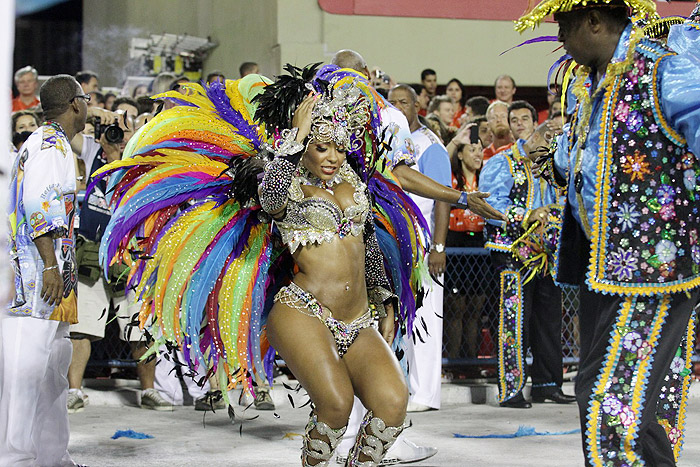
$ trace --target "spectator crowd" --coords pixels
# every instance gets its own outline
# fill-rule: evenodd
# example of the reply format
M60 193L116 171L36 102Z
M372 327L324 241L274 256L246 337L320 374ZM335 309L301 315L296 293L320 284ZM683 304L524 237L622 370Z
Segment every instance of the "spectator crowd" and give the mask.
M175 357L156 363L156 358L145 358L149 343L136 324L140 306L124 286L125 270L113 265L106 274L98 263L99 242L110 217L108 180L99 181L87 195L84 190L92 182L90 175L106 164L121 159L128 141L158 112L175 104L152 97L167 91L187 92L180 86L190 81L186 76L162 72L148 83L118 92L101 88L99 74L88 69L73 75L81 90L72 100L84 101L86 107L85 126L70 139L70 148L75 159L77 187L79 191L74 229L75 253L77 264L77 303L79 322L71 325L69 331L73 349L71 362L67 373L69 389L65 402L69 413L83 411L90 401L82 386L94 343L104 338L108 321L117 320L119 339L127 343L141 387L140 405L144 409L169 410L186 399L182 387L186 388L197 410L225 409L221 397L212 397L220 389L217 376L198 378L198 385L177 362L185 359L176 348ZM561 129L565 119L561 112L561 97L554 86L544 90L549 107L538 110L528 102L518 99L515 79L505 74L495 77L492 95L468 96L464 84L454 77L442 85L435 70L427 68L420 73L420 83L400 84L379 68L366 69L373 86L407 118L416 148L416 169L444 185L466 192L478 191L481 169L494 156L531 137L538 125L546 122L552 129ZM467 256L447 264L444 247L484 248L484 219L464 209L459 209L442 202L422 204L420 197L415 197L433 232L429 263L431 273L439 280L431 286L433 291L424 305L430 309L433 354L430 361L412 363L438 369L431 383L437 383L437 390L427 390L428 395L409 404L409 412L439 408L440 358L456 359L494 356L494 349L480 343L484 334L496 334L492 326L483 324L485 315L498 313L486 303L497 301L498 284L479 276L491 263ZM35 68L27 66L17 70L14 76L16 95L12 100L12 158L19 158L25 144L46 118L39 95L39 75ZM272 399L261 383L253 396L245 391L240 394L239 403L263 410L275 409ZM240 77L261 71L255 62L245 62L239 68ZM222 71L211 71L204 80L208 83L225 82L226 76ZM441 329L444 311L444 338L434 330ZM418 390L422 383L412 380L412 386Z

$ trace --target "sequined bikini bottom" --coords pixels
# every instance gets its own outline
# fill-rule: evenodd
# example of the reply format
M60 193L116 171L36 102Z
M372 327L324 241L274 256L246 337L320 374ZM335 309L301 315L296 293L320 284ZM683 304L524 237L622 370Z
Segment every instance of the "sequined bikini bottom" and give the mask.
M302 313L319 319L331 332L335 340L339 356L342 357L353 343L361 330L369 327L376 326L369 309L361 316L348 323L333 318L328 309L324 314L324 308L316 299L313 295L292 282L287 286L282 288L276 295L274 300L297 310Z

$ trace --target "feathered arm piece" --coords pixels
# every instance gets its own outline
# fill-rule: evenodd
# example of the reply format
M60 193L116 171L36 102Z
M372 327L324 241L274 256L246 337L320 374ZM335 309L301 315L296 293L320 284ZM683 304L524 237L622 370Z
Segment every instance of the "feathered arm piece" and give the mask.
M421 295L422 284L427 275L427 269L424 263L424 259L429 236L428 226L419 209L401 187L386 178L376 171L367 185L372 196L377 239L384 258L385 271L389 272L389 280L392 285L391 289L399 298L398 308L396 314L399 326L403 335L411 335L417 306L416 297Z

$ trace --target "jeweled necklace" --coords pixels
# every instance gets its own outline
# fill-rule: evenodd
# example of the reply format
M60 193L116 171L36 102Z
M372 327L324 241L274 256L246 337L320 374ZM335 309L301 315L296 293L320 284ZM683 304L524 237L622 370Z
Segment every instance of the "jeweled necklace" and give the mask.
M302 185L309 185L318 187L327 190L331 190L335 186L343 182L343 178L340 174L340 170L328 181L320 179L312 173L304 166L300 165L297 169L295 176Z

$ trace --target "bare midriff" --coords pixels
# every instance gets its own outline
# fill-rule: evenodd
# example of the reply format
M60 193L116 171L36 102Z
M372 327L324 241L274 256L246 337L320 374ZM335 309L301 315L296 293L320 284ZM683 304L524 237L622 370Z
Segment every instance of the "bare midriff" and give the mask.
M365 279L365 246L362 235L356 236L348 235L342 238L336 236L332 241L300 247L293 256L300 271L294 276L294 282L315 297L322 306L330 311L335 319L349 322L365 313L368 308L367 293ZM306 186L302 188L306 196L321 196L329 199L343 208L353 203L352 198L353 189L347 184L340 184L334 194L319 188Z

